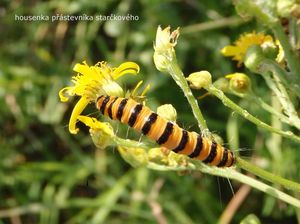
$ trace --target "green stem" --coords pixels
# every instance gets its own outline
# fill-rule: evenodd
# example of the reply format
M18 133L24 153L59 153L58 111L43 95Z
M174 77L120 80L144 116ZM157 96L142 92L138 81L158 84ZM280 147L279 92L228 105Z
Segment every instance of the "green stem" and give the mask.
M300 120L298 116L294 106L290 99L290 98L285 88L280 81L277 76L273 76L275 77L272 79L269 74L264 74L263 77L264 77L267 84L271 90L275 93L283 108L285 113L288 115L290 121L296 128L300 129Z
M153 163L148 163L147 167L153 169L163 171L167 171L174 170L178 171L191 170L195 170L212 175L218 176L235 180L242 183L246 184L256 189L288 203L300 209L300 201L297 199L279 190L251 177L245 175L240 173L233 169L219 168L214 167L205 165L201 162L190 159L189 166L183 167L185 166L177 167L171 167L160 165ZM281 185L283 183L287 188L300 191L298 184L284 179L285 181L280 180ZM250 172L257 171L256 169L260 169L250 164L245 161L247 165L238 163L239 166L244 169L248 168ZM269 175L274 175L269 173L263 175L267 177L266 179L271 179ZM275 182L278 182L277 178Z
M236 160L237 161L236 164L241 168L258 176L275 184L279 184L283 186L285 188L289 190L293 190L299 192L300 192L300 184L286 179L269 172L266 171L238 157Z
M197 101L193 95L193 94L187 82L183 73L177 63L176 57L174 57L174 59L168 64L168 68L167 69L170 74L177 84L182 90L190 105L192 109L193 114L196 119L198 123L198 125L201 131L204 131L208 129L205 118L204 118L200 109Z
M265 102L259 97L257 96L253 93L249 94L247 94L246 97L253 102L256 103L262 108L270 113L274 115L278 118L283 122L290 125L295 125L291 122L290 122L289 118L277 111L271 106Z
M299 97L300 97L300 88L299 84L289 81L289 75L278 63L273 60L269 59L264 59L261 63L259 68L258 69L257 73L263 74L267 73L269 71L273 73L273 75L277 76L283 84L295 94Z
M299 86L300 80L299 82L300 76L300 66L299 59L295 54L285 33L280 23L278 22L273 25L273 31L276 37L279 41L283 48L286 60L291 71L292 77L291 77Z
M247 111L236 104L231 100L227 97L225 95L223 92L212 85L208 86L210 87L206 87L207 91L209 92L218 98L222 101L224 105L230 108L239 114L246 119L250 121L258 126L267 130L271 132L279 134L289 139L293 140L297 142L300 142L300 137L296 135L289 131L283 131L279 129L274 128L271 126L265 123L252 115Z
M120 137L115 136L113 139L113 143L114 142L116 146L119 146L131 148L137 148L148 149L154 147L156 147L152 144L147 144L143 142L138 142L133 140L120 138Z
M210 30L224 27L235 26L245 22L245 20L241 19L242 18L236 16L232 16L232 17L218 19L213 21L203 22L204 23L195 24L188 26L185 27L181 29L181 33L184 34L192 33Z
M277 198L290 204L298 208L300 208L300 201L297 199L285 193L262 182L250 177L236 171L233 171L230 176L233 176L231 177L227 177L233 179L246 184L267 194L268 194L273 197Z

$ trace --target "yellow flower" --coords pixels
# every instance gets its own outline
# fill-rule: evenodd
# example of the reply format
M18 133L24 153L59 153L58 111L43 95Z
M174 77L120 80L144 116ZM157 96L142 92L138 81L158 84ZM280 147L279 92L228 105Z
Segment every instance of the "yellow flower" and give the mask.
M176 46L178 37L179 37L179 28L178 28L171 33L170 30L171 29L169 26L162 30L160 26L159 26L157 30L155 43L154 44L154 51L155 49L154 56L153 55L155 65L158 70L163 72L166 71L166 67L175 57L175 52L174 47Z
M225 56L233 57L232 60L238 61L238 66L239 66L243 63L245 55L249 47L253 45L259 45L262 47L270 45L274 45L273 38L269 35L265 35L261 33L257 33L253 32L251 33L247 33L241 36L238 40L234 42L234 45L225 46L221 51L221 53Z
M82 64L78 63L74 66L73 70L79 73L71 78L75 86L68 86L60 90L59 95L62 102L66 102L70 98L67 96L72 96L76 95L81 96L80 100L78 102L75 106L72 112L69 123L69 129L70 133L75 134L79 131L76 127L77 118L88 104L89 103L96 100L100 95L106 95L123 96L123 89L114 81L124 75L128 73L136 75L139 71L139 67L136 63L132 62L126 62L122 64L116 68L112 68L108 66L106 62L100 62L93 66L89 66L85 61Z

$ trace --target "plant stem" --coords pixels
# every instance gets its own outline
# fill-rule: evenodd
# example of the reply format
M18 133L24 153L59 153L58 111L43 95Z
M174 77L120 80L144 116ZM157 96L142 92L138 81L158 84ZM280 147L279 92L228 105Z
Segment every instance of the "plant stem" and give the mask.
M119 146L131 148L137 148L148 149L154 147L155 147L155 146L151 144L147 144L143 142L138 142L133 140L120 138L120 137L115 136L113 139L114 142L116 146Z
M285 188L289 190L293 190L299 192L300 192L300 184L286 179L269 172L266 171L238 157L239 158L236 158L237 163L236 163L240 168L252 173L260 177L273 183L282 185Z
M272 79L269 74L264 74L263 77L264 77L266 82L269 87L276 95L281 104L281 105L284 109L284 111L288 116L290 121L296 128L300 129L300 120L298 116L294 106L290 99L290 98L285 88L280 81L277 76L273 76L275 77Z
M300 201L297 199L287 194L260 181L236 171L237 170L230 170L226 169L214 168L208 167L210 175L216 175L236 180L242 183L244 183L250 186L268 194L274 197L284 201L297 207L300 208ZM283 179L286 181L284 186L289 186L290 188L291 189L296 190L300 190L299 188L299 184ZM257 172L260 174L258 171L259 168L252 165L252 164L248 163L245 161L247 165L249 165L249 169L251 173L255 173ZM261 170L265 172L263 177L267 177L270 175L274 175L263 170ZM243 164L238 163L239 166L244 168L245 165ZM202 168L201 172L206 172L206 170ZM239 163L241 161L240 160L244 161L243 159L238 158ZM281 179L280 183L284 182ZM255 170L255 172L252 171Z
M150 163L146 166L149 168L162 171L167 171L174 170L178 171L189 170L195 170L212 175L218 176L235 180L242 183L246 184L256 189L288 203L300 209L300 201L297 199L281 191L262 182L251 177L245 175L233 169L221 168L214 167L205 165L202 162L190 159L189 160L191 164L186 167L179 167L179 168L160 165L154 163ZM238 164L240 167L253 173L257 172L267 179L271 180L271 176L276 176L244 161L246 163L242 163L242 159L238 158L239 163ZM278 182L278 179L274 178L276 183L280 183L287 188L295 190L300 191L299 184L287 180L282 178ZM260 170L266 173L261 174Z
M255 93L250 93L252 94L247 94L246 97L253 102L258 104L260 107L264 109L270 113L274 115L278 118L283 122L290 125L294 125L294 124L290 122L288 117L277 111L271 106L265 102L259 97L255 95L253 94Z
M220 28L224 27L235 26L245 22L244 20L239 17L235 16L233 16L231 17L218 19L216 20L205 22L197 24L192 24L194 25L187 26L181 29L181 33L184 34L199 32L208 30Z
M261 63L259 68L257 72L260 74L264 74L263 75L269 71L273 73L273 75L277 76L283 84L295 94L299 97L300 97L300 86L296 83L290 81L288 72L287 72L281 67L280 67L278 63L273 60L269 59L264 59Z
M258 126L267 130L271 132L279 134L289 139L293 140L297 142L300 142L300 137L296 135L289 131L283 131L279 129L274 128L271 126L265 123L252 115L246 110L240 107L227 97L225 95L223 92L212 85L206 88L208 92L209 92L214 95L222 101L224 105L230 108L239 114L246 119L250 121Z
M174 171L195 170L209 174L223 177L233 179L246 184L277 198L297 207L300 208L300 201L258 180L256 180L250 177L238 172L234 169L220 168L215 167L206 165L199 161L191 159L188 159L189 162L187 164L183 165L178 164L174 166L161 164L154 161L149 160L146 164L147 168L163 171ZM261 169L245 161L238 157L237 158L237 166L254 174L273 183L279 184L283 186L288 189L300 192L300 184L290 181ZM116 143L120 146L131 147L141 147L145 149L149 149L145 144L141 144L135 141L122 139L117 137L115 139Z
M197 101L193 95L193 94L187 82L183 73L177 63L176 57L174 57L174 59L168 64L168 68L167 69L170 74L177 84L182 90L190 105L192 109L193 114L196 119L198 123L199 129L200 127L201 132L206 130L208 129L205 118L204 118L200 109Z
M280 23L278 22L274 24L272 28L275 35L279 41L283 48L286 60L291 71L292 77L291 77L299 87L300 80L299 82L300 76L300 67L299 58L295 55L291 45Z

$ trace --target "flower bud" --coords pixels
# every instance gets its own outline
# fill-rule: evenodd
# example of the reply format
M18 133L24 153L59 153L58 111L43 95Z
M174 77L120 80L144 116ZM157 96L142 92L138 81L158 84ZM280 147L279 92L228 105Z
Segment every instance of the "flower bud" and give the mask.
M157 109L157 114L169 121L176 122L177 117L177 113L175 108L170 104L166 104L159 106Z
M190 82L190 86L195 89L200 89L204 87L207 87L212 84L212 80L211 75L208 71L201 71L199 72L195 72L189 75L190 76L185 79Z
M157 30L156 37L154 45L154 49L155 51L153 57L155 65L158 70L162 72L166 72L167 71L167 67L170 62L176 58L175 50L174 47L176 46L178 37L179 35L179 28L178 28L172 32L170 27L165 27L167 28L163 29L159 26Z
M163 152L161 147L156 147L158 148L153 148L149 149L148 154L149 161L159 164L167 165L167 159L168 155Z
M153 57L154 61L156 67L159 71L164 73L167 72L167 67L170 62L166 56L156 52L155 50Z
M99 121L95 118L84 116L78 116L78 120L80 121L90 128L91 129L89 129L92 140L97 147L102 149L114 144L113 138L115 137L113 129L110 123L105 122L101 122Z
M230 79L229 84L230 90L236 93L243 94L245 94L251 91L251 81L248 76L243 73L234 73L226 76L226 78Z
M146 166L148 162L148 158L147 151L141 148L123 147L119 146L118 149L119 152L123 159L127 162L132 166L135 167Z

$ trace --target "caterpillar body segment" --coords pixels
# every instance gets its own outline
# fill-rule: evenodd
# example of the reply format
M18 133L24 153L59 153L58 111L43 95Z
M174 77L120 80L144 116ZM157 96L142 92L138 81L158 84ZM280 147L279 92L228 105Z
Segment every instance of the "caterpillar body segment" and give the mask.
M235 156L230 150L217 143L194 132L190 132L181 128L176 124L168 121L152 111L147 107L131 99L112 96L101 96L97 99L96 106L102 114L109 117L114 120L118 120L125 124L127 124L132 127L137 131L142 133L155 141L159 144L177 153L186 155L194 159L200 160L207 164L220 167L231 167L235 162Z

